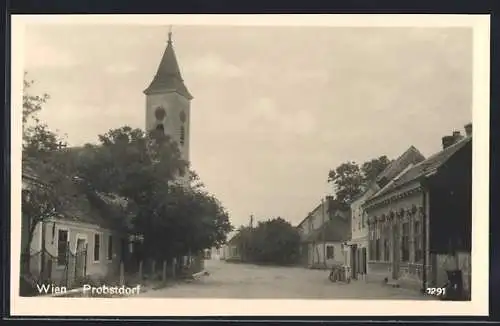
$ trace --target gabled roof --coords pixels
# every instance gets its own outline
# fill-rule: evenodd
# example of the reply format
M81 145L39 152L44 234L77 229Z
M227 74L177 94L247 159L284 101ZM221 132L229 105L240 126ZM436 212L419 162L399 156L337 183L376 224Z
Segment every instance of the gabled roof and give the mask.
M351 203L362 197L364 195L371 189L374 187L378 187L378 191L385 187L389 182L407 168L410 164L416 164L425 160L425 158L420 152L417 148L412 145L404 152L397 158L393 160L389 164L361 193L354 197Z
M314 230L305 237L304 242L311 242L326 241L330 242L345 241L350 239L351 233L350 225L348 221L347 214L349 213L342 211L336 211L332 216L330 220L326 221L322 226Z
M384 187L387 183L397 175L409 165L412 164L416 164L425 160L425 157L412 145L402 154L398 158L394 160L377 176L376 181L380 187Z
M171 33L169 33L169 37L166 49L164 53L155 76L152 82L144 92L146 95L159 92L176 92L190 100L193 98L184 83L172 43L171 37Z
M433 172L444 164L456 153L467 144L472 141L472 137L465 137L441 151L433 155L427 159L413 166L396 178L389 184L368 200L372 201L374 199L389 193L404 185L428 174Z

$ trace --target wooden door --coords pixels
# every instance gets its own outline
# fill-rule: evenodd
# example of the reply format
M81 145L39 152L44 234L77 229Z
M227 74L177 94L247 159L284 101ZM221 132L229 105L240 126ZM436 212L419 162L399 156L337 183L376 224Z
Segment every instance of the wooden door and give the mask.
M79 279L85 276L86 271L86 267L87 251L86 253L87 246L87 242L86 240L82 238L78 238L77 241L76 245L75 260L75 276L78 280Z

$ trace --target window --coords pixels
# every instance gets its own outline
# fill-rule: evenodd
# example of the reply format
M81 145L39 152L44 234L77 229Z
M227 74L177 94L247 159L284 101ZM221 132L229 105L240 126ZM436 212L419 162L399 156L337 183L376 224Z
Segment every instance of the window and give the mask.
M372 225L370 225L369 238L369 254L370 260L376 260L375 249L376 246L375 241L375 235L374 226Z
M423 241L422 236L422 232L421 225L420 221L415 221L414 223L415 245L415 253L414 251L415 258L415 262L421 262L423 258L423 254L422 245Z
M185 130L184 126L181 126L180 133L180 144L183 145L184 145L185 137Z
M58 230L57 251L57 265L60 266L65 266L67 263L67 253L69 249L69 242L68 231L66 230Z
M107 254L107 258L108 260L112 260L113 258L113 239L112 235L109 235L108 240L108 245L107 250L108 248Z
M381 227L380 223L377 223L376 227L375 242L375 260L380 261L381 259L381 249L382 244L381 239Z
M390 226L388 225L386 225L384 229L384 238L383 242L384 248L384 261L388 262L389 260L390 262L390 247L389 243L390 235Z
M402 244L402 261L405 262L409 261L409 223L405 222L403 225Z
M326 250L327 259L334 259L334 246L327 246Z
M94 261L97 262L100 260L100 236L99 234L95 234L94 237Z

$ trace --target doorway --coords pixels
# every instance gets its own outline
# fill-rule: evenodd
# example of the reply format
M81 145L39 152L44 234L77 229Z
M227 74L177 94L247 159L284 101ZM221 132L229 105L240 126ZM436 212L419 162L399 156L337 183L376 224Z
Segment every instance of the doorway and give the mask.
M358 267L358 252L357 247L356 245L352 245L351 248L351 266L352 264L351 271L351 275L352 279L357 279Z
M75 254L75 277L78 279L84 278L86 273L87 243L87 239L84 237L77 237L76 247Z

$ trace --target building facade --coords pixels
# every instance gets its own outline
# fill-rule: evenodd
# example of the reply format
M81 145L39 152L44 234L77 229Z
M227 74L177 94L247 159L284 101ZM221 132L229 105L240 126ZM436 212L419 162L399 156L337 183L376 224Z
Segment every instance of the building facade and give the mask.
M24 210L21 227L22 231L21 241L22 249L21 269L22 277L69 287L88 277L100 279L116 279L119 275L120 264L127 253L128 236L125 216L120 215L111 216L105 206L110 205L110 197L105 195L86 191L79 181L69 179L57 186L64 190L58 199L60 203L57 212L39 221L33 221L28 213ZM38 191L45 191L41 187L52 187L44 181L30 167L24 166L22 175L23 193L27 206L30 199ZM30 229L33 229L32 234L30 239Z
M447 281L447 271L460 270L463 276L463 287L470 292L470 260L472 207L471 203L472 193L471 189L472 177L472 127L469 123L466 127L466 136L462 137L460 133L454 132L453 136L443 136L443 150L414 166L410 166L367 201L363 206L367 213L369 228L369 249L368 278L378 280L386 280L407 287L422 289L431 286L441 286Z
M356 279L366 276L368 269L369 228L367 221L367 214L363 207L364 203L398 174L411 165L417 164L426 158L413 146L410 146L407 150L394 160L378 175L376 179L371 182L363 192L351 202L351 226L352 238L347 249L347 257L348 264L352 273L351 278Z
M332 197L328 196L297 226L301 237L300 258L301 265L310 268L330 268L335 264L346 264L345 257L343 250L343 246L344 242L350 239L350 235L349 212L340 208L337 202Z

